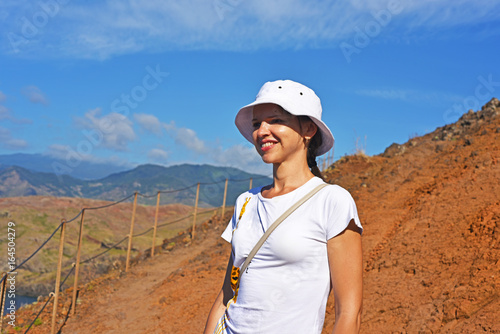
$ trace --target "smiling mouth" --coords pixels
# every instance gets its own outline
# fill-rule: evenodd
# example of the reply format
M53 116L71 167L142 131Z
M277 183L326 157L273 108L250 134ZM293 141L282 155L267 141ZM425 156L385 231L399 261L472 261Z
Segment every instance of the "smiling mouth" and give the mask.
M261 145L261 147L262 151L266 151L271 149L276 143L272 142L267 142Z

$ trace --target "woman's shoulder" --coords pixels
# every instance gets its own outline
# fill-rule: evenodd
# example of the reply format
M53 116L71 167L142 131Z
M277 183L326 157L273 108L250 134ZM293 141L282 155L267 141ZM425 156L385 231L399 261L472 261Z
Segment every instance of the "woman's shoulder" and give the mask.
M248 201L247 200L248 198L252 198L258 196L258 195L263 187L264 186L258 186L260 187L256 187L242 193L237 197L236 204L237 205L242 202Z
M348 190L339 185L335 184L329 184L327 185L329 186L325 187L325 192L324 194L331 200L333 200L337 202L340 201L351 201L353 200L352 196Z
M349 191L339 185L327 182L319 177L315 176L310 180L308 182L308 188L312 188L311 189L315 187L323 184L327 184L327 186L320 192L331 194L336 194L341 196L350 195Z

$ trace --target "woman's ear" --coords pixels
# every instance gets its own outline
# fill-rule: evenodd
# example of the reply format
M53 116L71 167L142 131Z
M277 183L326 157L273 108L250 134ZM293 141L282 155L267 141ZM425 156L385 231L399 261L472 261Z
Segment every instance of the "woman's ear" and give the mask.
M304 124L302 128L303 132L302 135L303 135L305 139L310 140L315 135L318 130L318 128L316 124L312 121L310 120Z

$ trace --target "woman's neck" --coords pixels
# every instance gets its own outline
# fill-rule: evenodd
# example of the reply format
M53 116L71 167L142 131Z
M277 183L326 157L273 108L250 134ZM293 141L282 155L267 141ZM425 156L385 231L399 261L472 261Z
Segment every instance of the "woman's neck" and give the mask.
M273 185L263 188L262 195L266 198L270 198L286 194L300 187L310 180L314 176L307 166L307 163L301 164L298 167L296 163L282 163L273 165Z

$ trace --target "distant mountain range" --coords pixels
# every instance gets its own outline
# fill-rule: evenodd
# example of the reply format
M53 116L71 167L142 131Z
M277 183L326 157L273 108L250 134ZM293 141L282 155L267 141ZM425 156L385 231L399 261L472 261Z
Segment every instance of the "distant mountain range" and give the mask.
M253 186L265 185L272 182L271 178L260 175L248 173L235 168L206 165L194 165L186 164L167 167L149 164L139 166L131 170L115 173L99 179L91 180L84 180L67 175L58 175L47 172L40 172L17 166L5 166L2 160L2 167L0 171L0 197L30 196L35 195L75 197L99 199L113 201L119 200L137 191L142 194L151 195L150 198L140 198L142 204L155 204L157 191L165 191L161 195L161 203L180 203L190 205L194 205L196 194L196 183L201 182L200 189L199 205L216 207L222 205L225 179L229 179L226 205L232 205L238 195L249 188L249 179L253 177ZM174 190L186 189L180 192Z

